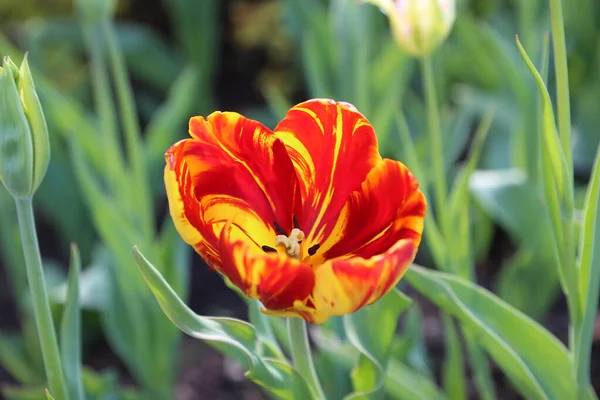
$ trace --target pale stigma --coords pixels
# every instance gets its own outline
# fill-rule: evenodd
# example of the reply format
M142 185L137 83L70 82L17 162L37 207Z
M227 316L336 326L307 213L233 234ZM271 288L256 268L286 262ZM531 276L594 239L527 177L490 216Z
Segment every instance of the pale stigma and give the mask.
M275 247L283 246L289 256L300 260L300 244L305 236L303 232L297 228L293 228L289 236L283 235L276 235Z

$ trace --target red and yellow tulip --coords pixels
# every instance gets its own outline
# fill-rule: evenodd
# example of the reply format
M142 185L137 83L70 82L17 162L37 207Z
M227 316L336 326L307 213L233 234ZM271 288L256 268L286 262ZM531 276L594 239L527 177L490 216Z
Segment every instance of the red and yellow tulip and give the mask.
M394 287L414 259L422 234L426 203L415 178L402 163L383 158L379 155L375 132L366 118L348 103L317 99L295 105L273 132L258 122L231 112L216 112L206 117L193 117L189 124L190 138L179 141L166 152L165 181L171 214L178 232L213 268L225 276L248 296L261 301L268 315L300 317L311 323L322 323L331 316L347 314L374 302Z

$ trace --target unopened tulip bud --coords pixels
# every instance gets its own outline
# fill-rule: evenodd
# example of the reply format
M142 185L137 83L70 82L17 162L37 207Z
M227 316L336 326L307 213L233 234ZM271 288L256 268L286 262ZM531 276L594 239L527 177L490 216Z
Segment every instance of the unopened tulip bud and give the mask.
M421 57L429 55L445 40L451 29L455 19L455 0L363 0L378 6L388 17L395 40L401 49L411 55Z
M28 197L33 195L44 177L49 162L50 148L47 127L40 102L36 93L26 55L19 69L8 57L4 58L0 72L0 181L14 197Z

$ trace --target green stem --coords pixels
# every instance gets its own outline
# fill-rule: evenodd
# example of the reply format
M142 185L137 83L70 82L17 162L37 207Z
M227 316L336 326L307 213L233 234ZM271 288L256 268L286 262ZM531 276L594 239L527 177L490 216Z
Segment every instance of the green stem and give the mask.
M571 144L571 123L569 93L569 86L566 48L563 17L561 0L550 0L550 11L554 54L555 72L557 91L557 101L558 129L562 147L569 171L569 176L572 177L573 173L573 166Z
M446 219L444 211L446 209L447 187L444 163L444 158L442 140L440 126L439 110L437 101L437 97L431 57L427 56L422 59L422 64L423 82L425 89L425 98L427 106L429 143L431 147L433 174L433 179L435 194L437 216L443 234L447 234Z
M34 317L41 348L42 356L50 391L56 399L68 399L68 393L64 377L54 325L52 318L46 290L42 265L35 225L31 197L15 199L28 281L33 302Z
M311 351L308 339L306 324L303 320L296 318L288 318L288 331L293 363L295 367L307 383L314 398L319 400L326 399L325 395L322 389L313 363Z

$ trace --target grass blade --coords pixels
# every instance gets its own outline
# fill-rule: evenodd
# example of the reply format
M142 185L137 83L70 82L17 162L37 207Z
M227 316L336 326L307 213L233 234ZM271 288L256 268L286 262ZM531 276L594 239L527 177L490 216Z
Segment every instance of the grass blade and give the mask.
M81 268L81 263L79 251L76 245L72 243L71 248L71 257L69 271L67 294L67 299L65 304L61 322L60 340L61 344L60 349L63 362L63 367L68 391L72 400L84 400L84 394L81 377L81 320L79 304L79 275Z

